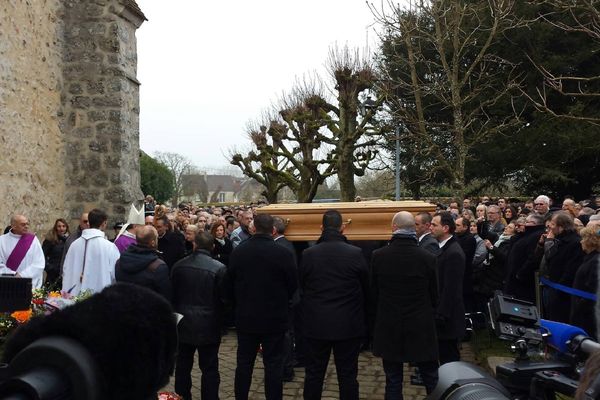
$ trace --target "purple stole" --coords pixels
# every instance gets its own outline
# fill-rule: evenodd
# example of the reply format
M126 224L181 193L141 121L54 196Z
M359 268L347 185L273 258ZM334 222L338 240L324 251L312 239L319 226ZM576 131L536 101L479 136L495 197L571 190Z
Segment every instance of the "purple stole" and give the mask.
M19 266L24 258L30 247L36 235L30 234L23 234L20 238L15 247L11 253L5 265L13 271L16 272Z

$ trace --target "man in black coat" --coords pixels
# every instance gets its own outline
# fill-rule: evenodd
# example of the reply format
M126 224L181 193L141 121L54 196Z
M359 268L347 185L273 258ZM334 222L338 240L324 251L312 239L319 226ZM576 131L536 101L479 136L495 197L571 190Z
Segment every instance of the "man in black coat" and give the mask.
M213 237L205 232L197 232L194 238L192 254L176 263L172 269L171 274L174 291L173 304L175 311L184 316L178 325L179 341L179 349L177 358L175 378L175 391L186 400L191 400L191 371L194 361L194 353L198 352L199 367L202 372L201 385L201 396L202 400L218 399L220 379L218 358L223 322L224 298L223 281L227 268L220 262L212 258L211 253L214 243Z
M448 212L441 212L434 216L431 225L432 234L438 241L442 251L437 260L439 292L439 305L436 311L436 318L440 364L460 360L459 344L465 333L465 312L462 287L465 265L465 254L454 237L455 223L452 215Z
M455 220L455 237L465 255L465 270L463 278L463 299L466 309L472 311L474 307L473 292L473 260L477 246L476 238L470 233L470 221L468 218L460 217Z
M386 398L393 399L402 398L403 362L412 362L417 364L428 394L432 392L437 382L438 356L438 347L435 320L435 310L437 306L438 294L436 267L436 257L418 246L414 218L410 212L402 211L395 215L392 222L393 235L389 245L374 252L371 263L371 303L374 314L373 347L373 354L382 357L384 370L386 375Z
M582 263L584 254L580 244L580 237L575 228L574 221L570 214L560 211L553 214L550 225L550 232L547 238L554 241L554 245L545 252L546 269L545 274L550 281L566 286L572 287L577 269ZM544 296L546 301L544 306L545 318L555 321L569 323L570 306L570 295L551 288L547 286L544 291Z
M169 276L169 271L168 267L164 261L160 259L157 251L158 235L156 229L151 226L139 226L136 231L136 243L129 246L122 254L115 267L115 277L117 282L128 282L144 286L156 292L164 297L167 301L171 301L172 295L172 288Z
M431 234L430 228L432 219L432 215L426 212L422 212L415 216L415 226L418 242L418 246L428 251L432 254L436 256L440 254L441 252L438 242Z
M290 325L285 337L285 348L283 376L284 381L287 382L292 381L294 377L294 342L296 338L294 329L295 321L294 322L296 307L294 309L290 316ZM296 251L293 244L285 237L285 233L286 225L284 221L281 217L273 217L275 232L273 238L275 243L289 250L292 254L294 258L294 263L297 268L297 260ZM297 296L293 301L294 307L298 302L298 291L296 291ZM302 340L301 335L299 335L299 342Z
M170 269L179 260L184 257L186 251L185 246L185 239L183 235L177 232L173 232L170 228L170 223L167 217L163 215L163 217L155 220L155 225L158 232L158 249L162 254L162 258Z
M358 358L359 352L366 335L366 302L368 291L368 268L360 248L348 244L343 233L342 215L333 209L324 213L322 223L322 234L316 245L307 249L303 253L299 273L302 297L301 301L305 342L307 346L306 372L304 386L304 399L321 399L323 382L331 352L333 351L338 379L340 400L358 399L359 389L357 380Z
M539 269L541 258L535 250L541 237L545 230L544 219L541 215L532 213L527 216L525 226L525 231L519 234L513 239L513 243L507 256L506 265L506 269L507 273L504 288L504 293L511 295L519 299L535 302L535 271Z
M274 232L273 218L266 214L258 214L254 219L256 234L239 244L231 254L226 279L229 296L233 299L235 310L235 323L238 339L237 362L234 387L236 400L247 399L258 347L262 343L263 351L263 361L265 368L265 394L267 400L282 398L282 381L285 334L288 328L290 315L290 304L297 289L297 276L293 257L290 251L274 242L272 236Z

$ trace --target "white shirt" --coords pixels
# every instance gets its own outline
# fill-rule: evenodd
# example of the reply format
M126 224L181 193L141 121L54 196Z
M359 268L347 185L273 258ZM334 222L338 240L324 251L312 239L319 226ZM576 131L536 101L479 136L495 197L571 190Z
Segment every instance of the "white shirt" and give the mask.
M113 243L105 239L104 233L100 230L93 228L83 230L81 237L74 241L69 248L65 257L63 272L63 283L62 290L68 292L72 295L76 296L82 291L98 292L115 282L115 265L120 256L118 249ZM84 252L85 254L85 269L84 266ZM87 241L87 250L85 249Z
M439 247L441 248L454 236L452 235L451 234L448 238L440 242L439 243Z
M40 242L35 236L25 256L16 271L21 277L32 278L32 288L41 288L43 281L43 273L45 265L45 259ZM7 234L0 236L0 274L6 274L15 275L15 272L6 266L6 262L22 236L14 234L10 230Z

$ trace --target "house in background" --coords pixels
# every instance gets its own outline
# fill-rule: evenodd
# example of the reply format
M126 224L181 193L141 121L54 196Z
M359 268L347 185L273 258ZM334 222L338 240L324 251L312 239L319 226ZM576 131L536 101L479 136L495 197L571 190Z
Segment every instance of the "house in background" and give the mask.
M232 203L256 201L260 198L261 186L255 181L246 177L238 177L231 175L213 175L197 173L197 174L182 175L182 195L179 200L183 202L204 203Z

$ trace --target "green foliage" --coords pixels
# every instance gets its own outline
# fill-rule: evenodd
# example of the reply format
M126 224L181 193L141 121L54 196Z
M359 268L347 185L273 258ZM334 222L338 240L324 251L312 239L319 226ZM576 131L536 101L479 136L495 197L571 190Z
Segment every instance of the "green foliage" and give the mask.
M174 192L174 177L169 168L143 152L140 152L140 162L141 188L145 196L149 194L153 196L158 204L162 204L168 201L172 196Z

